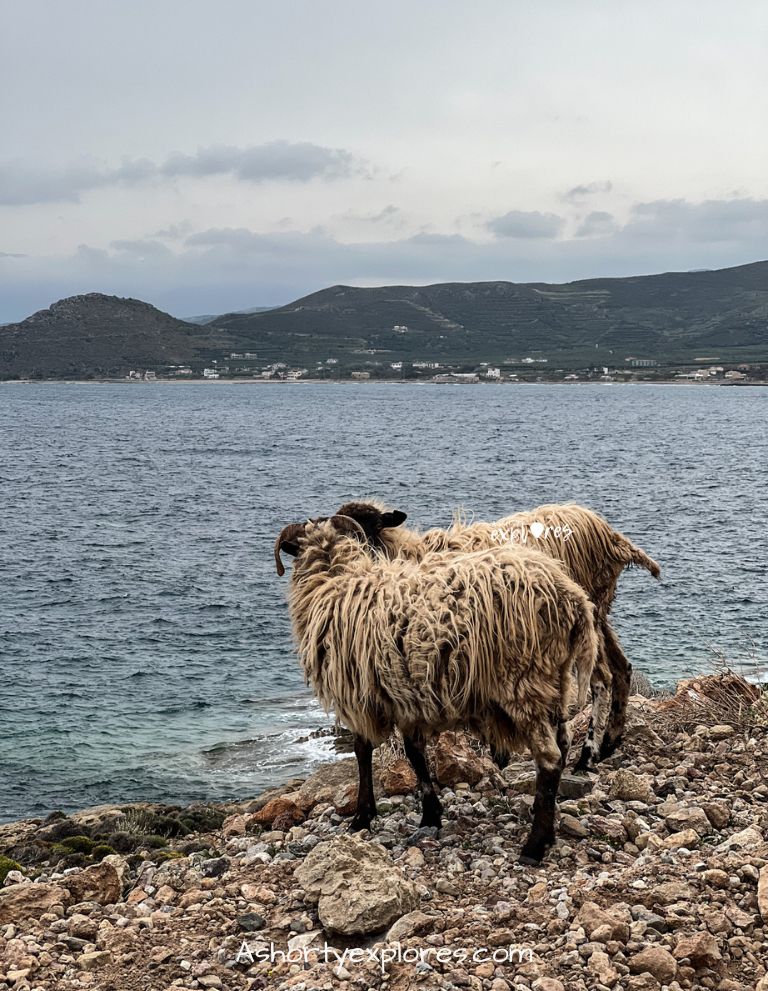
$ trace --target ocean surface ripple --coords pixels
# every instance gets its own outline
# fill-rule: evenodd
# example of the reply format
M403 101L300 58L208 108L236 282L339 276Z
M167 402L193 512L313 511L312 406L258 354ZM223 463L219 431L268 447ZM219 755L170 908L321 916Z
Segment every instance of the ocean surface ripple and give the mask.
M761 663L768 653L765 547L768 389L604 386L437 387L367 383L363 385L228 386L184 385L8 385L0 387L0 655L0 820L107 802L145 799L175 802L244 797L328 759L328 743L307 736L328 721L303 684L292 649L283 582L275 576L271 549L278 530L288 522L331 511L350 497L378 496L407 511L414 526L446 525L458 505L486 520L550 501L577 500L597 509L662 563L662 582L635 571L621 579L615 622L632 663L659 686L707 669L718 651L738 666Z

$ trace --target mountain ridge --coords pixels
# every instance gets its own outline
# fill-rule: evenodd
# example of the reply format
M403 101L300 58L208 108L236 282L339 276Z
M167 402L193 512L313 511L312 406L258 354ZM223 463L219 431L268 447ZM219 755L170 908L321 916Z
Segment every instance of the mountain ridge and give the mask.
M255 354L261 367L276 363L308 368L332 365L338 373L369 368L377 374L392 364L422 362L465 368L487 363L513 366L533 355L564 368L618 365L631 356L662 365L689 364L697 360L768 361L768 260L722 269L581 280L566 283L456 282L416 286L357 287L340 284L310 293L281 307L221 314L205 324L180 320L140 300L90 292L60 300L20 322L0 327L0 377L122 376L135 367L159 369L188 364L196 371L212 361L227 361L230 355Z

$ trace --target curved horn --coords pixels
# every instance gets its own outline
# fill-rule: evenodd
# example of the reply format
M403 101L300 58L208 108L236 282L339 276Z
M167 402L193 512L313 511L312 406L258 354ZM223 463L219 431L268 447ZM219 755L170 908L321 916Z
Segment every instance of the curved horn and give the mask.
M274 550L275 563L278 576L282 577L286 573L281 558L280 553L284 543L293 543L295 547L295 541L304 534L304 530L305 524L298 524L294 523L287 526L281 531L275 543Z
M353 518L342 514L337 514L329 518L329 521L340 533L345 534L353 535L358 538L361 542L365 543L367 539L364 528Z

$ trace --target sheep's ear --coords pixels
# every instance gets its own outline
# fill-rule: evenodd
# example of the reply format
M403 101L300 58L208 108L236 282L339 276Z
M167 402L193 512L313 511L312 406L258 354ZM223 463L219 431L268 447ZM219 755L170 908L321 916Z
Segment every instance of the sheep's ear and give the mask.
M407 514L401 511L392 511L383 513L380 516L379 525L380 529L393 528L402 525L407 518Z

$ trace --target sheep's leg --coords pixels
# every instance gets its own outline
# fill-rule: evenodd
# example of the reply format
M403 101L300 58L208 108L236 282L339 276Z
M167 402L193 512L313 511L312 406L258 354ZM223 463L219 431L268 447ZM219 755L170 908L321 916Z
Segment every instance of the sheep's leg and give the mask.
M624 653L612 628L606 621L602 629L609 666L613 679L612 684L610 712L597 759L602 760L612 755L620 745L625 725L627 704L630 692L632 666Z
M592 770L599 759L599 753L607 722L611 701L611 671L605 641L601 631L599 638L598 656L592 676L590 685L592 697L591 715L586 737L581 754L574 768L575 772Z
M491 744L490 749L491 756L498 767L502 770L508 766L510 761L510 755L506 750Z
M533 807L533 825L521 852L519 860L522 864L535 865L541 862L546 850L555 843L555 817L556 799L562 772L564 757L567 752L568 729L563 720L557 719L556 727L548 726L545 731L534 735L530 742L537 770L536 781L536 790Z
M571 733L569 723L561 719L557 724L556 734L557 744L560 752L561 758L560 762L561 770L565 768L571 743Z
M403 734L405 753L417 776L422 803L422 814L421 827L434 827L439 829L441 825L442 806L435 789L425 753L425 742L421 735L410 736Z
M359 779L357 810L350 824L350 831L358 831L370 827L371 821L377 814L374 791L373 781L372 758L373 748L372 744L360 736L354 735L354 751L357 759Z

